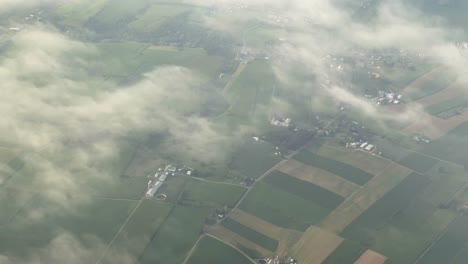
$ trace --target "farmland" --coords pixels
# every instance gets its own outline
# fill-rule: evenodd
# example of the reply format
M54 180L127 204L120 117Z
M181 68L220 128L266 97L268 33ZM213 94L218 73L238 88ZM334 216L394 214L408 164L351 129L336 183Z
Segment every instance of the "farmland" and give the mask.
M237 202L245 191L244 187L240 186L207 182L200 180L190 179L184 187L183 192L179 200L179 203L186 205L209 207L222 207L224 206L233 207Z
M349 264L354 263L355 260L358 259L361 254L365 251L366 247L359 243L351 240L344 240L333 252L333 253L324 260L323 264Z
M155 233L150 242L145 249L139 260L141 264L154 263L172 263L177 264L182 262L188 252L199 236L206 217L207 217L208 213L207 209L202 209L179 206L172 211L170 215L163 223L159 230Z
M285 174L278 171L273 171L264 181L274 186L304 199L321 206L332 210L338 206L343 200L343 198L333 193L318 186L298 179Z
M238 264L249 264L252 262L249 260L239 252L233 248L211 237L205 236L198 245L195 251L188 261L188 264L198 264L215 263Z
M336 175L344 178L359 185L363 185L373 177L373 175L362 170L341 162L315 154L309 151L305 150L300 153L293 158L297 160L306 164L320 168Z
M254 188L240 206L240 208L266 221L281 227L295 229L301 231L305 230L310 224L317 223L321 221L326 216L330 210L322 207L302 198L278 188L274 187L268 183L260 182Z
M439 161L435 159L415 152L412 152L398 162L400 163L400 164L416 171L421 173L425 173L426 172L434 166L434 165Z
M268 250L273 252L277 250L278 245L278 241L262 234L231 219L227 219L226 221L223 221L222 225L233 232L238 234L242 236L260 246Z

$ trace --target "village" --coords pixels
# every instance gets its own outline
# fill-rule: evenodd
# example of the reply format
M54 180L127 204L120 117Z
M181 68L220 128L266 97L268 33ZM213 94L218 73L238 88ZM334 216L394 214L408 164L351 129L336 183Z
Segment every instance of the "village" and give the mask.
M148 177L149 179L145 193L145 197L150 198L154 197L158 200L165 200L166 196L163 194L158 194L159 189L166 183L167 177L186 176L191 176L193 172L193 169L188 167L173 164L169 164L164 168L159 168L157 172L153 176L149 175Z

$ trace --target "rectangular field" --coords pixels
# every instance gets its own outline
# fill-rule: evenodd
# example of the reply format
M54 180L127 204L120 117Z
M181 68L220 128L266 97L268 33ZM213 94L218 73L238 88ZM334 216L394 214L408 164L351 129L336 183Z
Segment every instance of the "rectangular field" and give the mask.
M430 169L437 164L438 160L435 159L421 154L416 152L412 152L399 161L400 164L411 169L420 173L424 173L428 171Z
M306 231L298 242L294 245L293 250L294 255L299 261L299 263L318 264L322 263L342 242L344 239L335 234L314 226L310 226Z
M361 241L363 237L362 233L371 233L384 223L390 219L394 214L408 206L409 202L429 183L428 177L424 175L413 173L405 179L397 186L381 198L349 225L342 233L344 237L358 241Z
M294 230L303 231L309 227L309 225L320 222L328 214L330 210L315 204L298 196L297 196L264 182L259 182L240 205L240 209L241 209L266 221L283 228L296 229Z
M459 253L463 250L468 241L468 216L462 214L457 217L450 225L450 226L446 231L426 253L415 263L420 264L432 264L447 263L451 263L457 255Z
M197 240L202 230L205 220L209 213L209 210L205 209L178 206L174 209L158 231L154 235L150 243L148 244L139 260L140 264L166 263L164 264L178 264L182 262L193 245Z
M266 142L256 142L252 139L249 139L249 141L244 143L237 149L229 166L231 170L237 171L247 177L253 178L255 179L259 177L281 160L281 158L273 154L277 151L274 146Z
M366 249L366 247L359 243L351 240L344 240L321 264L351 264L361 256L361 255Z
M347 197L359 188L359 186L345 179L318 168L306 165L293 159L290 159L285 163L281 165L278 169L279 171L301 180L314 184L343 197Z
M240 186L209 182L201 180L195 179L189 179L185 185L182 195L180 197L179 202L180 204L196 206L209 207L224 207L222 206L234 207L245 191L247 189L241 186Z
M197 247L187 263L190 264L206 264L210 263L237 264L251 264L252 262L248 259L241 253L235 249L224 243L216 239L209 236L204 236L197 246Z
M307 150L306 150L293 157L297 160L301 162L327 171L331 173L344 178L350 181L359 185L363 185L371 179L373 175L369 173L345 163L341 162L325 157L315 154Z
M383 264L386 262L387 258L384 256L374 251L368 249L359 257L360 258L353 263L356 264Z
M103 264L108 263L113 263L113 256L119 252L126 252L136 260L143 252L147 244L150 242L153 235L164 221L170 212L172 207L170 204L161 203L151 200L144 200L132 216L129 221L117 237L101 263Z
M278 241L261 233L257 232L257 231L239 223L231 218L229 218L222 222L223 226L233 232L238 234L260 246L270 251L275 252L278 246Z
M213 236L240 249L244 252L251 257L269 256L274 253L270 251L234 232L226 228L221 225L217 225L210 231L210 235L214 235Z
M279 171L274 171L264 179L264 181L278 188L309 201L322 207L332 210L338 206L344 199L336 194L311 183L297 179Z
M318 155L322 156L339 161L352 166L360 169L374 175L380 172L384 169L389 165L389 161L379 156L370 154L370 153L362 151L358 151L347 149L341 146L329 145L332 143L327 143L322 146L318 151Z
M323 222L321 226L328 230L338 233L342 232L345 228L365 211L381 197L400 183L405 178L413 172L409 169L400 165L393 163L380 173L378 174L365 185L349 197L339 206L333 211L330 214Z

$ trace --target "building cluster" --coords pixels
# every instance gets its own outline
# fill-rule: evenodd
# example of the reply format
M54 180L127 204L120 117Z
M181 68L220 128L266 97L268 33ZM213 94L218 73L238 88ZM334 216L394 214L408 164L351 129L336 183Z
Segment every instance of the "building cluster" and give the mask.
M417 142L431 143L432 141L428 138L424 136L419 136L415 135L417 136L413 136L413 140Z
M379 93L377 97L373 97L370 95L365 95L365 97L371 99L375 101L377 105L394 104L400 104L403 97L401 94L397 94L393 92L389 91L379 91Z
M257 260L259 264L297 264L297 262L294 258L290 257L285 257L281 258L278 256L275 257L262 259Z
M168 176L177 176L184 175L191 176L193 172L193 169L183 166L179 166L172 164L168 165L164 168L165 169L159 168L157 174L156 172L153 176L149 176L150 179L147 185L147 189L145 195L147 197L153 197L157 194L158 190L162 187L166 180Z
M376 148L374 145L367 142L354 142L350 143L346 143L346 148L348 148L361 149L369 152L373 152Z
M271 124L275 126L285 127L289 128L292 124L292 120L289 118L285 118L287 119L273 119L271 120Z

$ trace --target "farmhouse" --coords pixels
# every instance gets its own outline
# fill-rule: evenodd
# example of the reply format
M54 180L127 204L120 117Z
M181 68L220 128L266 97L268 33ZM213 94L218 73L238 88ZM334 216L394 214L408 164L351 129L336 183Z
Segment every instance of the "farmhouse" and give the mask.
M375 148L375 146L371 144L368 144L365 148L365 150L370 151L374 150Z

